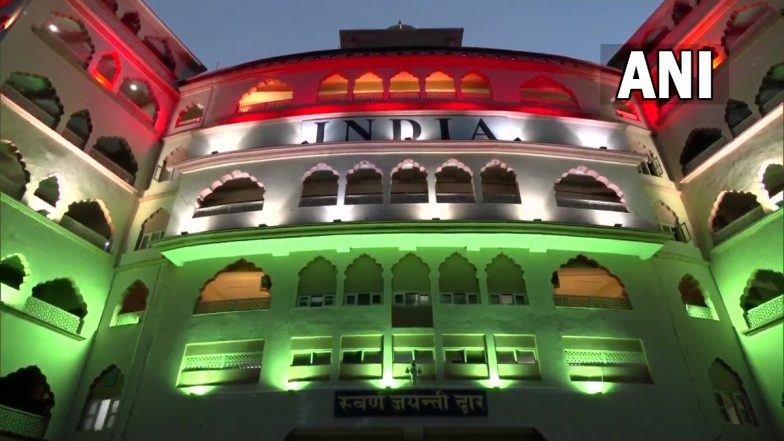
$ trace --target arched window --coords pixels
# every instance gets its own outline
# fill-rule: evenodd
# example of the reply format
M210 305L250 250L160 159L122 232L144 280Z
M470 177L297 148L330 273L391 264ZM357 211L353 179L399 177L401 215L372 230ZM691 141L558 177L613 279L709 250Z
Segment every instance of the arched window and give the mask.
M392 268L392 291L393 295L392 322L392 327L433 327L433 321L431 299L431 291L430 268L418 256L409 253L398 261Z
M454 159L450 159L435 171L436 183L436 203L473 203L475 201L471 170L461 162Z
M620 309L631 309L631 305L624 287L620 279L612 274L604 267L580 254L566 263L553 273L552 279L554 299L557 306Z
M488 203L520 203L521 201L515 172L505 164L497 160L493 160L484 167L480 173L483 198L483 202Z
M112 428L115 422L120 404L120 400L124 383L124 378L119 368L113 365L104 370L92 383L83 412L80 425L80 430L87 431L99 431Z
M209 216L213 215L257 211L263 209L265 189L262 184L246 173L235 171L212 183L209 188L203 191L198 198L198 206L193 217Z
M21 200L25 193L26 187L30 180L30 173L26 170L26 165L16 146L9 141L4 140L0 140L0 191L17 200Z
M478 99L482 100L491 98L491 87L488 79L477 73L473 72L465 75L461 78L461 85L462 97L465 99Z
M680 157L680 161L683 175L687 175L714 154L721 147L727 142L722 134L721 130L717 128L701 128L692 130L688 136Z
M365 254L363 254L355 259L346 269L345 292L344 304L361 306L383 304L383 299L384 284L383 275L383 268L376 260Z
M744 293L741 298L740 305L744 313L744 318L750 329L755 329L784 319L784 276L781 272L764 269L755 271L753 275L749 280Z
M37 366L27 366L0 378L0 405L36 416L27 420L28 424L3 425L3 429L24 436L38 439L43 437L46 431L47 424L51 415L51 410L55 405L54 395L45 377Z
M126 140L120 137L111 137L106 136L98 138L93 148L88 153L105 167L124 181L130 184L134 184L138 166L132 151Z
M427 173L424 167L408 158L396 166L391 173L391 203L428 203L428 194Z
M17 291L28 275L23 261L23 257L17 254L13 254L0 260L0 284L13 289ZM3 302L7 300L4 295L2 297Z
M360 204L379 204L383 202L383 196L382 173L376 166L366 161L362 161L346 174L345 205Z
M446 73L440 71L436 71L427 76L425 82L425 92L427 98L444 99L455 99L455 88L454 79Z
M129 99L151 122L153 124L156 122L158 113L158 104L148 84L142 80L125 78L120 86L119 91L122 95Z
M678 289L681 295L681 300L684 305L688 315L692 317L698 318L713 319L712 311L700 287L699 282L692 276L687 274L679 281Z
M346 99L348 92L348 80L341 75L336 73L326 78L320 83L319 88L318 96L320 100L335 100Z
M127 12L122 16L121 21L134 35L138 35L141 29L141 21L138 13L134 12Z
M303 182L302 192L299 204L300 207L327 206L337 204L338 192L338 181L339 177L337 172L326 164L320 163L306 173Z
M24 310L27 314L56 327L74 334L80 333L84 318L87 314L87 306L74 283L68 278L57 278L34 286L32 290L32 296L27 299Z
M51 206L55 207L60 197L58 180L56 176L52 175L40 181L34 193L34 196Z
M384 89L383 84L383 80L377 75L369 72L360 76L354 80L353 91L353 96L355 99L368 100L378 100L382 98Z
M135 324L139 322L142 315L146 309L149 291L146 285L141 280L136 280L127 287L122 296L122 303L120 304L112 321L111 326L118 326Z
M62 133L63 137L80 149L84 149L92 131L91 117L88 110L84 109L76 112L71 115L66 124L66 126Z
M579 167L564 174L554 185L556 205L560 207L628 212L621 192L615 185L610 183L607 179L584 167Z
M95 65L93 76L96 81L108 90L112 90L118 78L121 71L121 66L119 58L116 53L109 53L101 56L101 57Z
M404 71L398 73L390 78L390 98L419 98L420 90L419 78L408 72Z
M168 211L162 208L159 208L143 222L136 246L136 250L140 250L149 248L152 242L162 238L169 223L170 215Z
M720 359L716 359L709 368L708 375L712 385L716 404L724 422L735 425L745 425L756 426L757 422L745 391L742 382L737 374L730 366Z
M249 112L270 107L274 107L284 105L292 101L294 92L287 84L277 79L267 79L262 81L252 88L240 98L238 112Z
M442 304L480 304L479 291L479 284L476 275L476 268L464 257L458 253L454 253L441 263L439 267L439 286L440 300Z
M1 90L6 96L49 127L54 129L58 124L63 113L63 108L58 95L48 78L37 75L19 72L13 72L4 83Z
M691 239L690 232L685 222L681 222L673 210L662 201L657 201L654 205L654 210L659 227L659 229L672 234L674 240L688 243Z
M175 127L179 127L187 125L195 125L201 123L204 112L204 108L202 105L195 103L191 103L180 111L176 120Z
M203 285L200 295L196 303L194 314L200 314L231 311L270 309L272 280L269 275L252 263L242 259L229 265L220 271Z
M299 278L297 294L297 301L296 305L299 307L310 307L333 306L337 289L337 270L335 266L323 257L317 257L305 266L299 273Z
M490 304L509 305L523 305L528 303L526 287L522 269L510 258L503 254L499 254L486 266L487 286Z
M93 200L87 200L73 203L69 205L68 209L61 219L60 224L65 228L93 244L104 250L110 249L113 232L110 215L101 201Z
M143 39L143 43L149 48L166 67L173 71L176 69L176 62L170 47L169 42L166 38L151 36L145 36Z
M77 19L58 12L52 12L37 30L37 33L48 43L53 45L55 49L77 62L82 68L86 68L90 64L94 51L94 47L89 34L83 23Z
M746 5L736 10L731 14L724 31L721 41L725 51L729 54L739 46L746 39L741 38L754 24L762 21L765 15L769 13L773 13L773 8L764 1Z
M576 97L572 91L558 82L548 77L542 76L538 76L527 81L520 86L520 99L524 102L572 107L580 108Z
M750 126L754 121L752 113L748 106L745 102L732 99L728 99L725 110L725 120L732 135L737 136Z
M762 185L767 194L770 199L773 199L780 195L784 190L784 164L769 164L765 169L762 175ZM781 200L779 200L778 204L781 204Z
M161 165L159 165L156 171L156 180L159 182L164 182L179 176L179 175L175 168L178 164L188 159L188 151L186 147L180 146L169 153L164 159Z
M711 228L714 233L714 244L717 244L745 228L753 223L764 215L764 211L758 202L755 194L744 192L723 192L718 198L714 206L711 214L710 223Z
M784 101L784 63L779 63L771 67L764 76L755 99L755 101L762 115L765 115Z
M692 10L691 5L686 1L676 1L673 6L671 17L674 25L677 26Z

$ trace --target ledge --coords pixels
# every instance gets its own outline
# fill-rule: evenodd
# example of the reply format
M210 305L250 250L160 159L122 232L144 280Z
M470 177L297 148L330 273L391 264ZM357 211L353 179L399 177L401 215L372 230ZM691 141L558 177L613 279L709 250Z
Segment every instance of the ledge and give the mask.
M207 232L170 237L154 242L152 246L178 267L194 261L242 255L270 254L283 257L293 252L331 250L348 253L352 248L397 248L401 250L415 250L419 248L460 246L472 251L488 248L521 248L542 253L549 250L586 251L633 256L645 260L653 256L669 238L668 234L659 231L623 228L536 222L438 221L388 222L347 222L336 224L310 224L295 226L264 227Z
M711 249L711 253L722 253L730 248L738 242L746 239L773 222L782 221L782 217L784 216L784 208L780 208L772 213L768 213L750 225L719 243Z
M83 341L87 339L84 336L66 331L45 321L39 319L28 314L23 311L1 302L0 303L0 311L9 313L20 318L53 331L77 341Z

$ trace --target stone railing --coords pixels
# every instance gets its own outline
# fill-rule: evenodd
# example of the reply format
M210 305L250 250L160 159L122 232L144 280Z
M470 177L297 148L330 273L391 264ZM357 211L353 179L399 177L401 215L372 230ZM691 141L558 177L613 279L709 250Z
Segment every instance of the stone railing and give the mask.
M684 173L685 175L690 173L709 158L715 154L719 150L727 143L727 140L722 136L708 146L701 152L687 163L683 168Z
M81 318L35 297L28 297L24 306L24 312L30 316L50 324L56 327L73 334L79 334L82 324Z
M85 226L79 222L64 214L60 221L61 226L96 246L105 251L109 249L109 240L98 233Z
M247 212L258 211L263 209L264 201L256 201L226 204L208 207L201 207L196 210L193 216L194 218L225 214L233 214Z
M589 366L622 365L646 365L646 361L643 353L639 352L627 351L586 350L566 349L564 352L564 358L569 366Z
M0 405L0 431L3 431L33 438L43 438L48 422L48 418L6 406Z
M554 295L555 306L570 307L599 308L606 309L623 309L628 310L632 309L628 298L617 298L595 297L585 296L563 295Z
M271 301L270 297L261 297L259 298L254 298L205 302L197 302L195 309L194 314L206 314L223 312L257 310L265 310L270 308Z
M758 206L757 207L736 219L718 231L717 231L712 235L714 246L723 242L751 225L766 215L764 207Z
M712 311L709 307L705 307L696 305L691 305L687 304L685 307L687 313L690 317L708 319L713 319Z
M131 325L139 323L145 311L136 311L134 312L130 312L118 314L114 317L110 326L112 327L119 326Z
M745 314L746 320L750 329L755 329L784 318L784 294L783 294L748 310Z
M122 167L100 151L95 149L89 150L89 155L103 166L125 182L129 184L133 185L136 177L131 173Z

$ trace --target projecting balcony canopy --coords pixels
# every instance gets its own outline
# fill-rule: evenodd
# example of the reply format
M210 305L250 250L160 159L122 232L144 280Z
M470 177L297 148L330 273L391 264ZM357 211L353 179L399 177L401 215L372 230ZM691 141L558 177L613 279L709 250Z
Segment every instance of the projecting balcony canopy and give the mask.
M653 256L671 236L665 232L636 229L534 222L417 221L413 222L348 222L337 224L266 227L180 235L156 241L153 246L175 265L180 266L193 261L254 254L271 254L275 256L284 256L294 252L321 250L347 251L352 248L396 248L404 250L433 247L462 247L472 250L484 248L517 248L540 252L551 250L579 251L590 249L596 252L632 256L645 260Z

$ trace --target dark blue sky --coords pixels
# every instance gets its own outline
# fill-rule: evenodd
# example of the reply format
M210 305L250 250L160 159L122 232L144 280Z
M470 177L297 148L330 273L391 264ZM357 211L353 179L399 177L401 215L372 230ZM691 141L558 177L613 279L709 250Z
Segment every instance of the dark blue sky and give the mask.
M623 44L663 0L220 0L190 0L186 2L169 0L145 0L211 71L218 63L223 67L261 58L305 51L337 48L339 44L338 29L385 28L401 20L416 27L464 27L464 45L556 54L600 62L602 44Z

